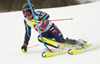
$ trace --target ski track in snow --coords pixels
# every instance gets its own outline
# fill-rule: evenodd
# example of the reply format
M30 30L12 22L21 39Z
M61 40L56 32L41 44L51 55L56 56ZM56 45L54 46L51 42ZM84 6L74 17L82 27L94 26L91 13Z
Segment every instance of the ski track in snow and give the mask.
M100 49L99 49L92 51L87 52L80 54L74 55L64 54L47 58L43 58L41 55L42 53L45 49L44 45L38 42L37 38L38 34L33 28L32 33L32 34L29 45L30 46L37 44L39 44L39 46L32 48L29 49L27 53L22 53L21 48L21 47L23 43L25 30L24 29L24 23L23 21L24 17L22 13L22 11L18 11L14 12L0 13L0 42L1 40L0 45L0 64L59 64L63 63L70 64L100 64L99 57L100 59ZM73 20L62 21L54 22L62 32L65 38L66 37L77 39L83 39L88 41L89 43L96 44L98 45L100 42L100 8L100 3L99 1L97 2L86 4L72 6L62 7L55 8L41 9L37 9L46 12L49 14L50 14L50 19L58 19L73 18Z

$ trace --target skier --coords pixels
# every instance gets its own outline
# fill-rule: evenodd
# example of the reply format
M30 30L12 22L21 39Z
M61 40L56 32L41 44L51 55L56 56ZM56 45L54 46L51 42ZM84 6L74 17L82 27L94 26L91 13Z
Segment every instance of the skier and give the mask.
M49 17L50 17L47 13L40 11L35 11L35 8L33 4L31 4L33 10L35 14L38 25L41 32L41 34L43 38L43 39L46 44L59 49L63 49L65 47L66 43L69 44L77 45L82 47L85 48L86 48L87 44L85 41L80 42L76 40L66 39L64 39L63 34L61 32L53 22L49 22ZM33 28L37 31L38 31L36 25L34 21L35 21L32 14L30 7L28 3L26 3L25 5L24 3L22 10L23 8L23 12L25 19L24 18L25 30L26 30L24 42L21 48L23 53L27 52L27 47L29 43L28 43L30 39L31 35L31 28ZM41 43L42 41L40 37L40 35L39 34L38 39ZM50 40L54 38L56 40Z

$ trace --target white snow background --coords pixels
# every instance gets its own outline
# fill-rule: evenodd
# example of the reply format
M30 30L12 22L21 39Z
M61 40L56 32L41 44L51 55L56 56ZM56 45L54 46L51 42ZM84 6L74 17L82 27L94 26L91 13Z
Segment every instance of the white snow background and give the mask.
M100 64L100 49L95 50L87 52L80 54L73 55L65 54L55 56L47 58L43 58L41 55L45 48L45 47L42 43L38 42L37 36L40 34L33 29L32 31L32 35L31 38L29 42L29 46L33 46L34 45L39 44L39 46L32 48L28 49L28 52L26 53L22 53L21 48L22 44L23 45L25 30L24 22L23 21L24 17L22 11L15 11L17 12L12 12L0 13L0 47L0 64L63 64L61 63L66 64ZM54 23L56 24L63 34L65 38L67 37L75 39L83 39L87 41L92 44L97 44L97 46L100 42L100 1L97 2L86 4L71 6L59 7L55 8L41 9L36 9L38 10L46 12L50 15L50 20L56 19L60 19L73 18L73 20L59 21L55 21Z

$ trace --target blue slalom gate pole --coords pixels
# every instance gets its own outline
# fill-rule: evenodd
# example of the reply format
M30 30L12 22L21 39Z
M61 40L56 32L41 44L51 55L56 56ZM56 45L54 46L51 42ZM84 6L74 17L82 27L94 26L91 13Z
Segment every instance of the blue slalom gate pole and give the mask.
M42 41L46 48L51 52L52 52L46 45L44 41L43 40L39 27L36 20L35 13L34 13L31 5L30 0L27 0L28 2L32 13L36 24L36 26L40 35Z

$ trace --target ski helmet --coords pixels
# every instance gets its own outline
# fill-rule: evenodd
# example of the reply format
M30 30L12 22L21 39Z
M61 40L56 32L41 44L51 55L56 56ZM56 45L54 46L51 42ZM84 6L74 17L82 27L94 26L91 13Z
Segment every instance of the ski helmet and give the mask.
M31 12L31 11L30 7L28 3L24 4L22 8L24 14L26 12ZM33 9L34 12L35 8L33 4L31 4L31 5Z

